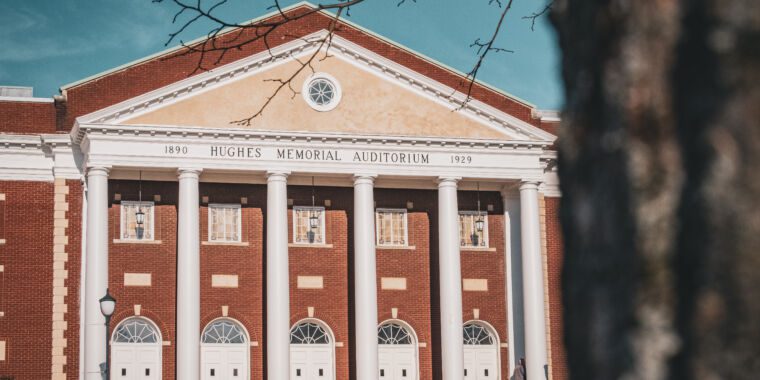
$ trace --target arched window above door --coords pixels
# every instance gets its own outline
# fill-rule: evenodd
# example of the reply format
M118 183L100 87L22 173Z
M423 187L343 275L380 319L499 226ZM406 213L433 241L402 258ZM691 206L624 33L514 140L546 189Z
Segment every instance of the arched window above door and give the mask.
M152 323L142 318L136 317L126 319L119 324L114 332L113 338L113 342L118 343L158 343L159 339L157 330Z
M398 323L392 322L387 322L378 327L378 344L397 345L413 344L413 339L409 330L404 326Z
M292 328L290 342L292 344L330 344L330 337L323 327L314 322L301 322Z
M464 325L463 332L463 343L466 345L493 345L495 342L493 335L488 328L482 325L475 323L468 323Z
M220 319L210 323L204 330L202 337L202 342L209 344L239 344L246 343L247 339L245 332L239 324L232 320L228 319Z

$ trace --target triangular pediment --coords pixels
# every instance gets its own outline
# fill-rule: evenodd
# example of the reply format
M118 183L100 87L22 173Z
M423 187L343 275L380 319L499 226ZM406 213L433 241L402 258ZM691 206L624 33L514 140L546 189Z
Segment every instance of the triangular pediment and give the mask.
M529 140L552 141L554 136L521 120L474 100L461 107L462 94L339 37L335 37L326 59L323 50L310 66L305 68L266 105L262 114L253 119L250 126L233 124L232 122L250 117L258 111L276 91L282 79L290 78L319 47L316 43L323 31L311 37L283 45L273 50L229 64L83 117L79 122L136 125L218 128L245 128L274 131L455 138L501 140ZM314 72L328 74L337 82L342 94L340 102L333 110L317 111L301 96L302 85Z

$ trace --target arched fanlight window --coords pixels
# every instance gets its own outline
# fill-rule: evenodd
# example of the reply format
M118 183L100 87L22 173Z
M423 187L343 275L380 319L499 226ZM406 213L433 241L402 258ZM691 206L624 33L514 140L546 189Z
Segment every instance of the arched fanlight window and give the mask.
M114 333L113 341L116 343L157 343L159 339L157 331L153 325L147 321L141 318L129 318L120 323Z
M463 343L466 345L494 345L494 339L490 331L485 327L481 325L474 323L468 323L464 325L463 332Z
M382 325L378 328L378 344L400 345L413 343L413 339L407 328L397 323L389 322Z
M203 332L202 343L219 344L239 344L246 343L246 335L240 325L230 320L220 319L209 324Z
M330 342L329 334L325 331L323 327L316 323L312 322L302 322L292 328L290 342L292 344L329 344Z

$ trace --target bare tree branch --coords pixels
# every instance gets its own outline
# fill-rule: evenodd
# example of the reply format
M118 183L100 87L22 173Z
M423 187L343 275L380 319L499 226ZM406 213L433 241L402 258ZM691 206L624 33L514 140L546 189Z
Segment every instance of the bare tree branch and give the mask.
M551 1L546 4L544 8L527 16L523 16L522 19L527 19L531 20L531 31L534 31L535 24L537 19L541 17L551 10L552 6L554 5L554 1Z

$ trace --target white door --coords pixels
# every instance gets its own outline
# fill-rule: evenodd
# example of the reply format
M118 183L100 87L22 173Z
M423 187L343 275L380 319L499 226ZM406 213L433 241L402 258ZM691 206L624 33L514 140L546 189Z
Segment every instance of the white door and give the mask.
M211 322L204 330L202 337L201 352L201 379L206 380L249 380L249 349L248 336L240 324L231 319L223 318Z
M111 375L111 379L126 380L144 380L161 379L161 374L159 373L160 363L160 346L136 343L129 343L125 344L112 344Z
M416 380L417 372L415 349L412 345L402 345L380 344L378 348L379 362L379 380Z
M290 376L291 380L332 380L334 376L332 371L333 367L332 362L332 347L328 344L290 344L290 364L291 362Z
M498 355L495 347L484 345L464 345L464 358L465 380L489 380L498 379Z
M207 380L239 380L247 379L247 359L248 353L245 346L240 344L204 344L201 349L202 365L202 379Z
M111 359L110 378L116 380L156 380L161 379L161 342L157 331L152 323L143 318L133 317L122 321L115 330L112 338L111 349Z

